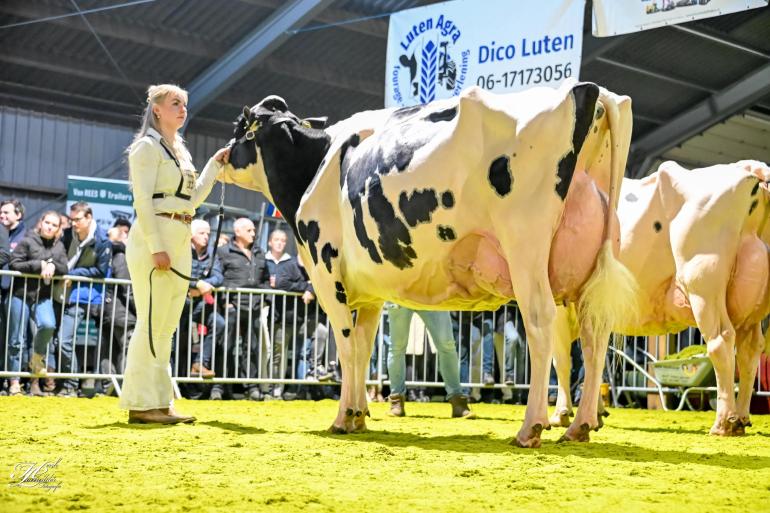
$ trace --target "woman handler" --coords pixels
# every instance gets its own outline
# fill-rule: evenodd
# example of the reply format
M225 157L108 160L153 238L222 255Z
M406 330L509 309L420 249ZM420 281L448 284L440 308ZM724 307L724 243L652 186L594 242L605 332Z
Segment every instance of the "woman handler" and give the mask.
M187 92L175 85L163 84L149 87L142 125L127 151L136 221L130 231L126 246L126 258L132 281L137 314L136 328L129 344L120 407L129 410L129 423L153 423L170 424L194 422L195 418L176 413L174 409L170 362L172 336L180 320L189 282L174 273L172 269L184 275L191 273L190 224L195 210L209 194L218 172L229 157L229 148L219 149L208 162L200 176L196 176L191 156L178 132L185 122L187 114Z

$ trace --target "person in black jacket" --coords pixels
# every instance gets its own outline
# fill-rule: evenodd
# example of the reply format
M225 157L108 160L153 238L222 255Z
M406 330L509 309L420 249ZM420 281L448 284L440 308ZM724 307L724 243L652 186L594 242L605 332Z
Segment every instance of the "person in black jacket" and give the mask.
M101 321L102 339L103 345L100 364L102 373L123 373L125 369L125 363L128 344L136 325L135 309L132 296L127 285L112 285L105 288L102 315L96 318ZM111 243L111 260L108 274L110 278L130 280L125 253L126 249L125 244L128 233L114 225L107 233L108 238ZM102 390L107 392L111 383L107 380L102 383Z
M10 302L9 362L11 371L21 371L22 356L29 319L37 326L33 342L33 352L30 362L30 369L33 374L44 376L47 371L47 364L54 368L53 355L47 351L56 327L56 321L51 296L51 283L53 275L64 275L67 271L67 256L63 245L57 240L60 224L58 213L49 210L41 218L37 228L26 236L15 248L10 263L10 269L27 274L39 274L42 279L15 279ZM19 379L12 379L9 391L11 395L21 394Z
M272 377L280 379L285 377L285 366L284 356L290 347L294 354L303 348L304 340L296 340L295 336L301 334L302 317L303 309L298 303L298 298L294 296L275 295L271 297L273 305L270 331L273 335L272 344ZM265 256L270 278L269 284L272 289L291 292L303 292L302 300L304 304L308 304L315 299L309 279L295 257L285 252L288 239L287 233L279 228L270 233L268 240L269 249ZM271 399L281 399L283 390L281 384L271 388ZM294 320L297 320L297 334L294 330Z
M225 320L217 310L214 295L214 289L223 285L223 279L221 263L214 253L208 249L211 225L203 219L194 219L191 224L191 241L192 261L191 280L188 291L188 299L182 314L180 344L182 351L181 362L186 365L187 359L184 355L191 353L190 349L194 339L188 332L192 326L198 325L198 334L202 335L200 351L193 354L192 364L189 370L189 377L213 378L216 373L210 369L215 338L217 348L221 347L225 329ZM214 261L210 274L206 274L213 257Z
M257 294L226 292L223 297L226 308L227 331L226 336L226 353L230 344L236 348L236 354L232 357L227 353L227 374L223 377L234 377L233 362L237 359L239 371L236 377L257 378L258 372L260 343L265 337L260 321L263 308L269 306L262 296ZM234 224L234 238L227 244L217 250L222 266L225 288L243 288L264 289L269 288L269 275L264 254L255 242L256 228L249 218L238 218ZM263 397L257 384L248 384L246 387L248 399L259 400ZM222 375L223 369L216 367L216 375Z

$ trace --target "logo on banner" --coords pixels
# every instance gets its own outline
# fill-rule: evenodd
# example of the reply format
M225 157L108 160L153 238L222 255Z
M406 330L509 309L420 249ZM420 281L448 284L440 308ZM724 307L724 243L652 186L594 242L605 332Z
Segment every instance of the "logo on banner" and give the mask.
M459 44L462 34L460 28L451 20L442 14L414 24L411 30L400 40L398 61L391 71L393 98L400 105L419 103L427 103L436 99L456 96L464 87L468 71L470 50L461 48Z

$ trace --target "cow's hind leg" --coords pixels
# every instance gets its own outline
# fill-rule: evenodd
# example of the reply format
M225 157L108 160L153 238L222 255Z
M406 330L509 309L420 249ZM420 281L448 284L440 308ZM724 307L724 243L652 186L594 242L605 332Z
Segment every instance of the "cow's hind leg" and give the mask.
M521 280L512 280L523 318L527 335L531 366L531 381L524 423L516 436L511 443L519 447L536 448L541 445L540 435L543 429L549 429L547 402L548 384L553 342L554 324L556 309L547 275L545 268L536 281L527 276L518 276ZM534 266L522 266L511 273L514 278L514 272L526 269L538 269Z
M735 361L735 330L728 316L724 297L714 296L708 297L690 293L690 300L692 308L698 327L707 343L708 353L715 370L717 385L717 398L718 402L716 419L710 431L712 435L727 436L733 436L736 432L738 417L736 410L734 387Z
M577 414L574 420L563 436L561 441L578 441L585 442L589 441L589 434L591 430L598 430L600 426L599 421L598 403L606 353L608 348L609 332L606 328L600 332L594 330L589 320L585 319L581 325L581 345L583 354L585 370L585 378L583 386L583 392Z
M555 337L553 361L557 376L558 386L558 394L554 413L549 419L550 426L556 426L569 427L571 422L570 418L573 414L573 408L570 391L571 358L570 351L572 341L575 337L573 333L574 308L559 306L557 310L555 329Z
M355 392L355 403L353 425L353 432L366 432L366 418L369 414L365 382L369 374L369 367L374 341L381 316L382 304L362 308L357 311L355 326L353 333L354 341L357 349L355 366L356 378L354 382L360 387Z
M739 435L745 434L745 427L751 426L749 408L758 366L759 358L764 346L764 339L760 325L756 325L744 331L737 333L736 337L737 353L736 357L739 376L739 388L736 409L738 417L738 424L734 430L734 434Z

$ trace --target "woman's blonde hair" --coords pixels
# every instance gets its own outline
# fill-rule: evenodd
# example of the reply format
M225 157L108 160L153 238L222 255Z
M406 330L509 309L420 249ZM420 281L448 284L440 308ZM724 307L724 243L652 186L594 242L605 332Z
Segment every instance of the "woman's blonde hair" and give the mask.
M188 99L188 92L175 84L159 84L149 86L147 90L146 106L143 112L141 125L127 151L130 152L136 142L146 135L150 127L161 133L153 112L153 105L163 102L169 94L179 96L186 104ZM191 162L192 158L181 135L177 133L174 141L168 141L177 157L181 161Z
M37 234L41 235L43 221L49 216L56 217L59 226L57 230L54 234L55 239L61 232L61 221L60 214L56 211L52 210L48 210L43 213L39 218L34 229Z

